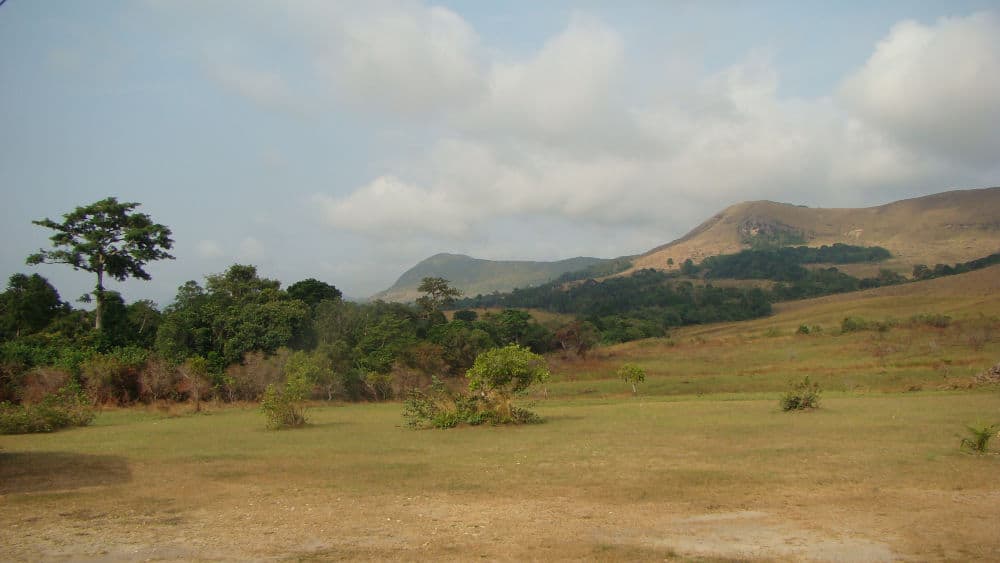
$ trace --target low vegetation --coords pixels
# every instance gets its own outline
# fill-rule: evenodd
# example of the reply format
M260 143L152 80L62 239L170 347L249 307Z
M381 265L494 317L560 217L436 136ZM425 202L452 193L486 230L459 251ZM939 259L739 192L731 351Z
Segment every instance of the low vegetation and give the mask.
M967 426L968 436L961 439L961 447L973 453L980 454L984 454L988 452L991 439L997 435L1000 430L1000 424L988 425L979 424Z
M619 368L616 373L620 379L631 386L633 395L638 395L638 385L646 380L646 372L642 367L631 363L626 363Z
M49 432L72 426L88 426L93 420L96 414L79 385L71 381L54 393L47 395L37 404L12 404L8 402L0 402L0 434L13 434Z
M550 376L543 357L515 344L482 352L467 373L468 391L464 393L449 390L437 379L428 391L413 390L405 402L403 415L409 427L415 428L424 427L449 428L462 424L475 425L489 423L494 425L536 423L542 420L534 413L513 403L515 399L525 394L532 385L546 382Z
M779 402L780 406L783 411L792 411L814 409L819 408L820 398L822 391L818 383L810 380L808 375L800 381L792 385L790 389L783 394Z

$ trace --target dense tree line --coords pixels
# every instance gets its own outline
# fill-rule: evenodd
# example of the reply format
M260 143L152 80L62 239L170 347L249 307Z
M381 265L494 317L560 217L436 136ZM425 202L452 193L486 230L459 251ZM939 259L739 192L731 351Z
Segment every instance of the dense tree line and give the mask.
M694 273L703 272L707 279L766 279L778 281L796 281L808 277L810 271L802 265L811 264L845 264L879 262L891 257L889 251L881 247L865 247L836 243L831 246L823 246L816 248L806 246L745 250L738 253L708 257L698 266L694 268Z
M918 264L913 267L912 276L915 280L923 280L964 273L971 271L988 267L996 264L1000 264L1000 253L995 253L985 257L962 263L957 263L953 265L937 264L932 268L924 264Z
M344 301L337 287L311 278L283 288L280 282L260 276L255 266L235 264L222 273L207 276L204 285L192 280L179 287L174 301L161 311L149 300L126 304L117 292L104 291L101 329L94 328L94 311L76 309L61 299L56 289L39 275L14 274L0 297L0 401L20 402L38 369L60 370L62 384L67 377L82 383L94 400L126 403L137 400L220 398L226 400L258 400L270 382L280 378L285 360L292 357L311 366L317 398L384 399L437 376L462 376L482 351L514 344L542 353L557 345L554 335L522 310L506 310L480 315L472 311L458 311L450 322L439 309L452 301L456 293L444 279L426 279L426 295L414 305L380 302L361 304Z

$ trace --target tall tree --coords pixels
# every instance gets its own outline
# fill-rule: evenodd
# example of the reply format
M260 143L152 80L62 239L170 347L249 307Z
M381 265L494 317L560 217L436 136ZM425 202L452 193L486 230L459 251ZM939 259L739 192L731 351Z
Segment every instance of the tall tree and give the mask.
M90 272L96 275L95 298L95 329L101 330L103 326L102 317L105 298L104 278L105 274L119 281L134 278L145 280L152 279L143 267L150 261L174 258L167 252L172 246L171 231L165 225L154 223L148 215L134 211L141 204L132 202L118 202L116 198L110 197L62 215L64 219L60 224L48 218L32 222L57 232L50 237L55 250L41 250L27 258L27 264L54 263L68 264L77 270Z
M458 297L462 295L461 291L455 288L451 287L448 280L440 277L424 277L417 290L425 294L417 299L416 303L421 309L425 316L429 316L445 307L452 305Z

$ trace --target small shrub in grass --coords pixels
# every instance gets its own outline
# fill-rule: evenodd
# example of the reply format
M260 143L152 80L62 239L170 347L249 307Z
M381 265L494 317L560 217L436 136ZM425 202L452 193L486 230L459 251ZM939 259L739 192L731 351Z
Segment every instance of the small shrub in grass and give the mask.
M844 333L854 332L868 330L870 323L866 319L859 317L845 317L841 323L841 332Z
M910 318L910 325L924 325L935 328L946 328L951 325L952 318L948 315L929 313L915 315Z
M412 389L404 403L403 416L406 420L406 425L411 428L452 428L461 424L478 425L491 421L486 406L480 397L450 392L440 379L434 377L430 386L427 390Z
M313 384L311 377L314 368L307 358L296 359L296 355L306 353L298 351L288 362L289 368L286 373L286 380L283 385L269 384L265 390L261 403L261 409L267 420L267 428L271 430L300 427L306 424L306 407L305 402Z
M961 440L961 448L977 454L984 454L988 451L990 441L997 433L1000 429L1000 425L976 425L967 427L969 435Z
M10 403L0 403L0 434L8 434L50 432L70 426L88 426L93 420L95 415L90 403L79 384L71 380L57 392L47 396L39 403L32 405L14 405Z
M469 393L451 392L436 377L428 391L412 390L404 403L403 415L410 428L449 428L464 424L473 425L488 424L520 424L541 422L541 418L529 410L513 404L514 398L523 394L533 383L546 381L550 375L542 357L525 348L515 345L481 352L467 373L469 384Z
M790 411L811 409L818 408L822 391L818 383L810 381L810 379L807 375L803 380L793 385L793 387L782 396L780 400L780 405L783 411Z
M618 377L627 383L631 385L633 393L637 395L637 385L645 381L646 373L644 369L636 364L626 363L619 368L617 372Z

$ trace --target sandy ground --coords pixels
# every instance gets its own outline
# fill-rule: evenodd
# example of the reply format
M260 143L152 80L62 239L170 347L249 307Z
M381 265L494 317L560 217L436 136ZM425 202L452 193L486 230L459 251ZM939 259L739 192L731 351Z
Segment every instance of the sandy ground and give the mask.
M735 506L650 503L607 503L563 491L528 499L513 495L493 499L474 494L352 496L329 487L310 490L280 487L280 480L217 482L211 488L196 478L188 488L180 477L172 496L163 496L135 483L156 482L142 479L62 490L30 490L0 497L0 559L29 561L210 560L561 560L690 559L856 561L933 560L992 560L1000 558L999 493L975 494L911 490L879 491L826 490L818 495L795 490ZM3 486L9 493L18 485L10 480ZM148 477L163 477L150 467Z

